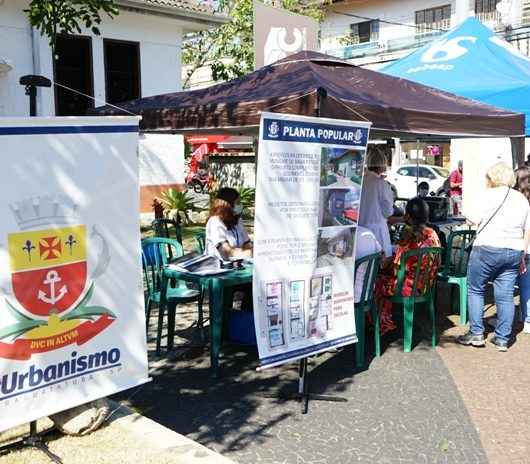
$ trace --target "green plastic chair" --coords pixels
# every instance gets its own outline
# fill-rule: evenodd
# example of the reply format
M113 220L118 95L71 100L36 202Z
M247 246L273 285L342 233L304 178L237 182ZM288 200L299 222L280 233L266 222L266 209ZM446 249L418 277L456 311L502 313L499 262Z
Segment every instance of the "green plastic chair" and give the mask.
M152 221L151 225L154 232L155 237L169 238L175 238L182 246L182 232L180 224L180 219L177 221L170 219L163 218L159 218ZM172 237L172 230L174 236Z
M437 343L436 336L436 328L435 305L436 277L429 281L425 282L424 288L420 291L419 286L421 279L428 275L434 266L438 267L441 261L441 256L443 252L443 248L433 247L428 248L421 248L408 251L401 257L398 270L395 294L389 299L394 303L403 305L404 317L404 352L410 352L412 348L413 316L415 308L417 304L427 304L432 322L432 346L435 347ZM414 277L410 296L403 296L403 288L405 283L406 273L406 267L410 260L415 260ZM425 269L422 273L419 263L425 263Z
M362 265L365 266L365 273L363 279L362 290L359 301L355 303L355 313L356 329L358 341L355 346L356 362L357 367L363 367L365 363L366 312L370 312L375 325L374 330L375 353L378 358L381 355L380 344L379 311L375 302L375 282L381 265L382 257L382 253L375 253L356 260L355 265L355 276Z
M160 305L160 300L161 272L163 267L171 261L170 256L177 258L183 255L183 249L179 242L173 239L155 237L142 240L142 262L144 274L144 295L146 315L146 330L148 327L151 314L151 310L153 303L157 304L159 308L159 312L157 332L157 354L160 353L164 313ZM175 321L176 305L181 304L198 301L198 320L197 325L199 329L203 329L203 303L202 294L199 290L188 288L184 282L179 281L175 281L173 285L168 285L167 294L168 322Z
M205 231L200 231L195 234L194 237L196 244L196 251L200 253L204 253L205 252L206 244L205 246L206 239L206 235Z
M448 238L443 270L438 274L438 279L446 282L451 285L451 306L454 301L454 295L455 285L458 286L459 292L460 320L460 324L463 325L467 323L467 271L470 252L469 246L472 242L476 234L475 230L459 230L451 233Z

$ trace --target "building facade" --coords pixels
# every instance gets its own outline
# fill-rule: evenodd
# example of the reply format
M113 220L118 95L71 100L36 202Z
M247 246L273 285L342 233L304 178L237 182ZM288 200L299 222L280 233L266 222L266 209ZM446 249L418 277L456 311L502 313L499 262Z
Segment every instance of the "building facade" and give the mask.
M92 107L109 103L118 105L123 101L181 90L181 42L185 33L218 26L227 21L226 17L213 14L213 10L197 0L117 0L120 14L112 19L103 13L99 36L83 30L80 35L60 36L57 40L54 61L48 39L31 27L25 12L29 2L25 0L0 0L0 116L29 116L29 100L19 82L21 76L32 74L42 75L54 82L50 88L39 88L37 96L37 116L82 116ZM167 188L184 188L183 145L182 136L172 135L170 141L160 136L140 138L140 204L142 213L150 213L154 199Z
M28 98L19 82L21 76L29 74L43 75L57 84L48 89L40 89L38 93L38 116L84 115L89 107L163 93L181 90L181 45L183 33L214 27L226 21L224 17L215 15L197 0L117 0L121 14L112 19L103 14L100 29L101 35L96 36L89 31L83 31L80 35L59 37L56 49L56 60L52 60L52 53L47 38L31 27L23 10L28 7L29 0L0 0L0 116L27 116L29 112ZM66 87L73 88L89 97L70 91Z
M475 16L504 37L524 53L530 54L529 42L530 32L530 0L347 0L334 2L328 7L328 11L321 28L321 49L326 53L351 61L356 64L374 69L378 69L388 63L401 58L415 49L421 47L471 16Z

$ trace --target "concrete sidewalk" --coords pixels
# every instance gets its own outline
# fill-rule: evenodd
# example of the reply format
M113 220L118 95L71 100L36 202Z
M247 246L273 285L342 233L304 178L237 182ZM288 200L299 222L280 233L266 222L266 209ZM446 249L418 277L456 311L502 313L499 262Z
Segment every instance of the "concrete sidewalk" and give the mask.
M129 408L113 403L113 415L104 427L89 435L81 437L73 437L56 434L49 436L47 442L50 450L61 458L65 464L128 464L132 463L151 464L234 464L232 461L153 421L136 413ZM0 457L0 464L50 464L49 460L44 453L30 449L25 449ZM25 432L25 426L0 434L0 443L5 439L17 436ZM51 423L47 418L39 421L39 430L49 428Z

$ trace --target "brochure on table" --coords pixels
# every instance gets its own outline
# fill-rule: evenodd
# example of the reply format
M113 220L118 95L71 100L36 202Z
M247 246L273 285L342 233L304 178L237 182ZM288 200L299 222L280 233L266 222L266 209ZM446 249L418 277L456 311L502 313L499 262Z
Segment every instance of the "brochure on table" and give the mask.
M263 113L261 121L258 157L254 254L254 315L261 367L270 367L301 358L337 347L356 342L354 308L354 251L365 155L371 123L268 113Z

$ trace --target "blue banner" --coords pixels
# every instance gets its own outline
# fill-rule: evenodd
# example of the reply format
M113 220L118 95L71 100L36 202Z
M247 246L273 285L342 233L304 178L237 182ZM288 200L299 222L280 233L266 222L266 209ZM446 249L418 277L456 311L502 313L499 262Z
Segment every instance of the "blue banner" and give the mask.
M369 128L365 127L353 125L339 125L315 123L282 119L274 119L264 118L264 131L263 136L264 140L288 142L296 142L313 143L333 145L358 146L363 149L367 146Z

